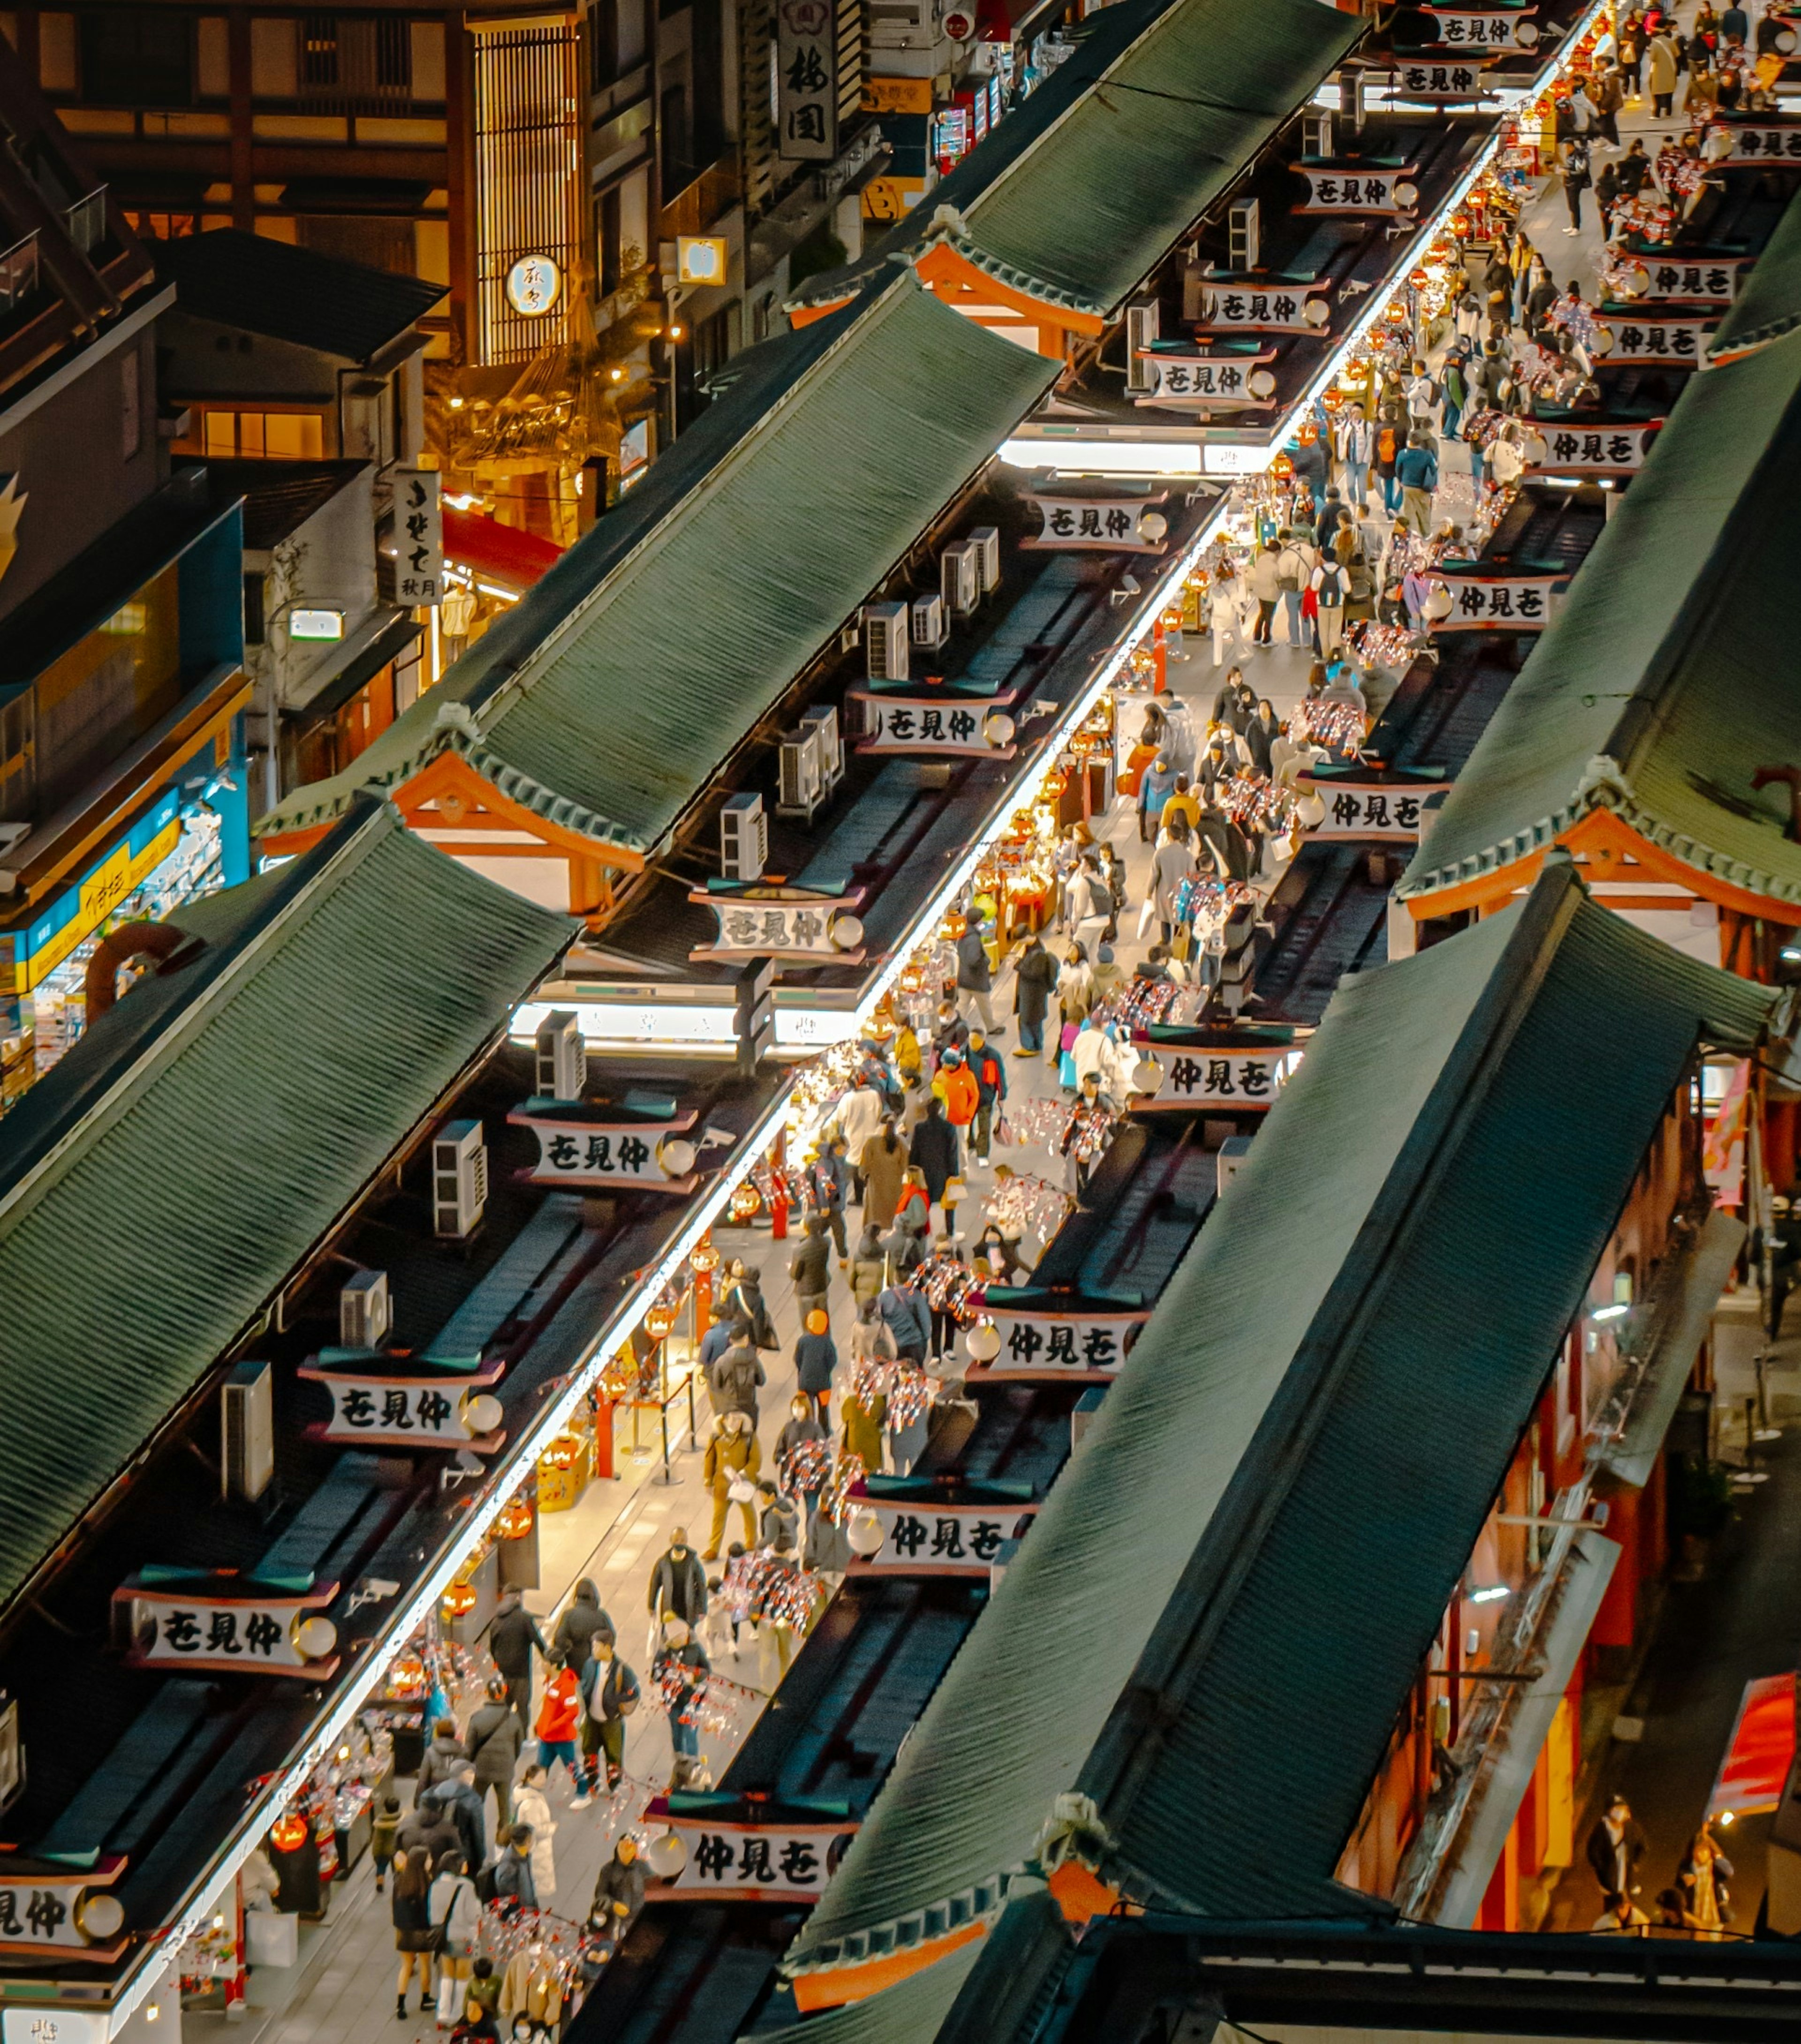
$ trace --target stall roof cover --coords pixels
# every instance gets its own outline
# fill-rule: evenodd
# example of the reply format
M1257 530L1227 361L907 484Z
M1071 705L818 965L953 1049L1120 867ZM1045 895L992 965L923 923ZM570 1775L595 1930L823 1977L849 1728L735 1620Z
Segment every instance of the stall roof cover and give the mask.
M958 250L1005 282L1077 309L1108 316L1219 197L1362 36L1361 20L1312 0L1127 0L1104 12L1069 59L973 151L879 246L873 261L918 252L942 221ZM827 303L872 266L867 262L810 285L801 302Z
M1790 836L1788 787L1751 788L1759 767L1801 762L1801 694L1793 687L1793 478L1801 459L1801 332L1691 379L1648 458L1451 790L1400 886L1403 896L1417 897L1469 882L1537 852L1590 813L1607 809L1677 863L1753 894L1801 903L1801 843Z
M0 1185L0 1606L10 1600L187 1395L567 943L573 925L478 878L410 836L390 805L367 800L313 851L177 919L207 941L192 962L141 979L7 1117Z
M1561 859L1527 904L1401 964L1346 982L1236 1180L1171 1282L1083 1443L950 1670L789 1957L797 1968L862 1958L916 1942L1031 1858L1061 1794L1096 1786L1131 1882L1230 1915L1329 1910L1321 1889L1373 1773L1397 1706L1468 1551L1569 1312L1697 1036L1748 1044L1773 997L1683 958L1589 903ZM1123 1727L1142 1771L1101 1781ZM1154 1681L1171 1721L1154 1742L1145 1685ZM1249 1569L1221 1589L1222 1554Z
M1759 347L1793 330L1801 321L1801 194L1791 199L1776 230L1743 280L1742 287L1707 343L1706 352L1712 360Z
M303 828L337 815L359 785L397 786L443 750L454 747L505 793L566 828L641 855L650 851L812 659L1048 386L1056 367L950 313L909 276L755 355L699 421L437 686L337 777L299 790L259 826L266 835Z

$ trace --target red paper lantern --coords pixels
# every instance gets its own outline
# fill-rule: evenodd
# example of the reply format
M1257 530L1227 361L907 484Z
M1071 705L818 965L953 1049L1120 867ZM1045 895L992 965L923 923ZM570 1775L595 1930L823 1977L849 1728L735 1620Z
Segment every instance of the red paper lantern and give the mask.
M277 1850L286 1853L298 1850L306 1842L309 1835L309 1827L305 1819L299 1815L290 1812L278 1819L272 1827L270 1834L271 1842Z

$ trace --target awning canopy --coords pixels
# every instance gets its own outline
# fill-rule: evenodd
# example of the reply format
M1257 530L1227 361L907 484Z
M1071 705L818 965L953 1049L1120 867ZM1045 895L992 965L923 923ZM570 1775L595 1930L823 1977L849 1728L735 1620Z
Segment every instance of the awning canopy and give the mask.
M1739 360L1691 379L1645 462L1447 797L1400 886L1415 916L1443 913L1514 886L1553 840L1580 843L1583 831L1615 831L1607 844L1638 851L1647 879L1676 880L1722 905L1801 921L1801 834L1792 824L1801 793L1787 778L1801 759L1801 694L1794 687L1791 532L1794 475L1801 460L1801 333L1792 333ZM1766 766L1777 774L1761 790L1753 785Z
M492 582L517 597L535 585L562 557L564 550L534 533L505 525L485 514L446 504L443 510L444 554L447 564L469 571L480 582Z
M1641 1489L1649 1481L1718 1301L1745 1239L1745 1226L1735 1216L1718 1208L1709 1215L1690 1247L1651 1343L1621 1436L1603 1450L1599 1462L1623 1481Z
M1708 1800L1707 1815L1710 1819L1752 1814L1778 1808L1795 1750L1796 1677L1792 1671L1753 1679L1746 1685L1726 1753Z
M382 610L378 613L348 642L336 674L325 668L326 676L305 701L290 713L290 722L304 732L340 712L380 670L420 637L422 628L409 611Z

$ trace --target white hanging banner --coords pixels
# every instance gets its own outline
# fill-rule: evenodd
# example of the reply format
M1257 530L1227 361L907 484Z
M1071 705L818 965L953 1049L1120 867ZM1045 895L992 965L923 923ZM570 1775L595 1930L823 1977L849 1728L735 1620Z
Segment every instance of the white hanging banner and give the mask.
M505 1437L503 1430L476 1428L469 1424L469 1400L501 1381L505 1366L496 1361L473 1373L431 1369L427 1366L403 1373L382 1370L374 1358L369 1366L348 1368L309 1362L296 1370L297 1378L324 1385L332 1400L332 1418L313 1430L317 1437L334 1443L386 1446L419 1450L469 1448L490 1453L501 1447Z
M647 1900L699 1898L808 1904L818 1899L858 1827L853 1821L812 1824L779 1822L766 1824L717 1821L699 1816L653 1812L645 1819L650 1829L674 1831L687 1849L682 1869L672 1877L653 1879L647 1887Z
M1209 329L1238 332L1323 332L1331 321L1330 289L1235 279L1203 281L1197 325Z
M1472 54L1447 58L1414 56L1398 64L1390 74L1396 93L1407 98L1448 101L1480 100L1485 96L1482 75L1493 60L1490 56Z
M1636 263L1645 273L1648 295L1668 304L1729 305L1736 296L1743 273L1756 259L1749 256L1715 256L1697 259L1643 253L1626 256L1627 263Z
M882 1543L872 1555L852 1555L849 1574L986 1578L1005 1541L1022 1536L1038 1508L1036 1504L991 1505L916 1504L870 1499L853 1490L854 1511L872 1512L884 1530Z
M778 0L776 9L778 79L778 154L784 161L831 161L838 153L837 9L834 0Z
M1181 1049L1141 1045L1141 1063L1156 1065L1162 1076L1155 1090L1134 1095L1130 1104L1132 1112L1172 1111L1193 1112L1214 1107L1239 1110L1263 1110L1272 1105L1297 1054L1293 1048L1240 1048L1230 1046Z
M1273 371L1235 359L1208 356L1180 357L1159 354L1148 357L1157 374L1155 394L1135 398L1136 405L1225 406L1235 409L1266 409L1275 404L1278 382Z
M1609 366L1627 363L1694 367L1702 360L1704 344L1720 324L1717 317L1665 317L1642 311L1611 307L1596 311L1596 323L1611 336L1611 346L1600 352L1599 359Z
M616 1123L543 1115L523 1107L509 1113L509 1123L532 1128L539 1139L540 1155L527 1175L532 1183L567 1187L619 1187L676 1194L691 1193L700 1181L694 1173L694 1146L679 1139L697 1121L693 1110L665 1122Z
M1308 833L1315 837L1388 842L1417 841L1420 833L1427 797L1448 791L1450 782L1374 786L1334 779L1315 782L1313 791L1325 805L1325 816Z
M1801 161L1801 121L1773 120L1765 117L1741 125L1729 119L1718 123L1716 132L1730 138L1730 152L1722 161L1734 168L1748 163L1760 164L1773 160Z
M969 1374L981 1377L1064 1378L1073 1374L1111 1376L1120 1368L1139 1330L1150 1319L1149 1309L1058 1312L1053 1309L1006 1310L1004 1288L989 1287L982 1316L999 1338L1000 1349L992 1362L972 1363Z
M1557 425L1540 421L1534 430L1546 449L1542 458L1527 459L1526 474L1630 474L1642 467L1658 428L1640 423Z
M114 1603L129 1603L131 1645L126 1657L132 1666L163 1669L182 1668L257 1675L273 1673L317 1681L328 1677L338 1666L335 1629L326 1624L323 1652L308 1654L301 1644L302 1623L336 1600L339 1585L331 1582L301 1594L286 1595L261 1589L246 1578L243 1590L221 1589L219 1578L208 1576L186 1589L179 1583L146 1587L132 1581L114 1593Z
M1298 163L1292 167L1308 183L1308 199L1295 210L1304 213L1342 213L1399 215L1411 213L1420 202L1415 171L1410 166L1381 170L1322 167Z
M0 1882L0 1950L18 1956L79 1954L95 1962L116 1958L131 1940L132 1933L123 1929L109 1938L90 1937L80 1928L81 1905L88 1893L109 1889L125 1873L128 1862L125 1854L105 1855L90 1869L60 1868L34 1862L27 1853L13 1853ZM105 2013L58 2008L33 2008L29 2004L6 2010L6 2044L18 2038L33 2044L103 2044L106 2033Z
M716 942L690 951L690 958L772 956L854 964L864 959L862 924L856 912L866 898L865 889L836 897L802 888L785 888L773 884L758 884L732 893L693 890L689 900L712 909L719 921Z
M1166 519L1158 508L1166 499L1162 493L1156 498L1127 501L1077 498L1031 496L1027 500L1039 511L1041 532L1020 543L1033 549L1081 549L1158 554L1166 548ZM1159 528L1154 536L1145 533L1142 522L1147 513L1158 517Z
M1016 753L1015 720L1010 713L1014 695L986 700L919 698L854 690L847 692L847 701L859 705L862 734L857 747L859 753L927 754L1010 759Z
M1478 11L1425 9L1421 11L1438 26L1440 51L1510 51L1535 48L1539 39L1538 25L1531 19L1531 10L1511 8Z
M1492 577L1476 574L1434 577L1438 586L1449 591L1452 604L1448 614L1439 618L1428 608L1428 621L1433 635L1473 630L1524 632L1542 630L1552 614L1553 600L1568 586L1568 578L1556 576Z

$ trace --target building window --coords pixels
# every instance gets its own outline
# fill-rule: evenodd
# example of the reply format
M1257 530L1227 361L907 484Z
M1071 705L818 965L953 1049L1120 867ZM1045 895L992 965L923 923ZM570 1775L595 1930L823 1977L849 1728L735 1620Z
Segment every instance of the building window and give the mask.
M618 0L595 0L589 17L590 44L591 90L600 94L616 82L620 74Z
M198 451L212 459L320 459L324 456L323 417L317 413L242 411L208 408L201 418Z
M195 236L202 231L201 216L194 213L166 213L126 209L125 217L130 228L142 239L167 240Z
M621 198L617 186L601 194L597 205L596 236L600 269L600 290L603 298L618 290L621 276Z
M304 86L335 86L338 83L338 21L336 17L313 14L303 17L300 80Z
M694 172L686 85L678 83L666 86L660 97L659 130L663 200L666 205L693 180Z
M186 16L148 8L131 11L104 9L79 17L81 60L81 97L92 103L154 109L188 106L194 99L190 19Z
M263 574L259 571L245 574L243 578L244 636L247 646L261 646L266 640L264 583Z

